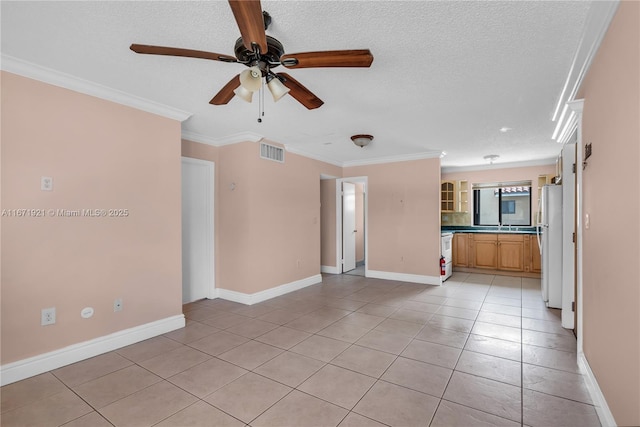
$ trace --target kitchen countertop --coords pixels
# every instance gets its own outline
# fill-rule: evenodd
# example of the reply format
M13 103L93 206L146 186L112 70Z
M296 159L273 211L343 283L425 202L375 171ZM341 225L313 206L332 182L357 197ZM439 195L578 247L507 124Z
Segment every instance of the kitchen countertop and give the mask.
M512 226L510 231L508 226L504 226L500 228L496 226L441 226L441 232L464 233L484 233L507 234L536 234L536 227L532 226Z

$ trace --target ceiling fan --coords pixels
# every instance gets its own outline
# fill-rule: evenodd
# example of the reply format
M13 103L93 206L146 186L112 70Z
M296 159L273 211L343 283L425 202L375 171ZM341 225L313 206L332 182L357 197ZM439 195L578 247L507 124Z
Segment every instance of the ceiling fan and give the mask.
M271 16L266 12L262 12L260 0L228 0L242 37L236 41L234 50L235 56L196 50L149 45L133 44L129 48L136 53L188 57L214 60L231 63L241 63L249 68L231 79L208 103L215 105L225 105L236 95L250 103L253 93L262 87L262 79L265 78L268 88L276 101L288 93L309 110L323 106L323 101L287 73L274 73L272 69L281 65L287 68L352 67L370 67L373 60L371 52L367 49L322 51L285 54L283 45L273 37L265 35L265 31L271 22Z

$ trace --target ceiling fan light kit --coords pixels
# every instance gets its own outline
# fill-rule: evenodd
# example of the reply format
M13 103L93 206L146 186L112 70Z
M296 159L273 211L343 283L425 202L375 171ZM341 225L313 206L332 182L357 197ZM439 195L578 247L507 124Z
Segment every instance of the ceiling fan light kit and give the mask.
M249 103L253 102L252 101L253 91L247 90L244 86L240 85L235 89L233 91L234 94L245 101Z
M363 148L369 144L373 139L374 138L372 135L362 134L357 134L359 135L355 135L351 136L351 139L355 145L361 148Z
M275 103L279 100L285 95L290 92L290 89L285 86L275 74L269 73L266 78L268 88L272 95Z
M240 77L241 86L245 89L252 92L258 91L261 87L262 83L262 75L261 71L256 65L250 68L241 72Z
M208 103L215 105L226 105L235 95L247 102L251 102L253 92L259 91L263 85L263 78L266 79L267 87L276 102L288 93L309 110L318 108L324 103L315 94L286 73L274 73L270 70L281 65L287 68L356 67L370 67L374 57L368 49L307 52L292 54L285 54L283 45L276 39L264 33L273 19L267 12L263 12L259 0L228 0L241 35L234 45L235 56L196 50L148 45L132 44L130 50L140 54L147 54L177 56L206 59L229 63L240 63L250 68L233 77Z

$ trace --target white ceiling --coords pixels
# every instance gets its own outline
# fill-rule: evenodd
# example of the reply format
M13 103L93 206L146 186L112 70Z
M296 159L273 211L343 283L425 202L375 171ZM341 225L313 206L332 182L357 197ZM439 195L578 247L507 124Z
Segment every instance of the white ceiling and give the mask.
M542 161L556 157L561 147L550 138L555 125L550 119L577 50L591 1L262 1L262 6L274 19L267 33L282 42L287 53L322 50L370 48L375 58L371 68L275 69L288 72L325 102L321 108L309 111L288 95L277 103L266 93L264 122L257 124L258 108L257 96L251 105L236 97L224 106L212 106L207 101L245 66L197 59L135 54L129 50L130 43L149 44L196 49L231 55L239 32L227 1L124 1L20 2L1 1L1 53L193 114L182 126L183 133L222 143L232 135L251 133L285 144L289 149L341 165L389 156L418 156L423 153L446 151L441 165L450 167L480 165L487 154L501 155L497 163ZM349 136L366 132L375 136L373 143L362 150L352 144ZM505 133L498 131L503 127L513 128Z

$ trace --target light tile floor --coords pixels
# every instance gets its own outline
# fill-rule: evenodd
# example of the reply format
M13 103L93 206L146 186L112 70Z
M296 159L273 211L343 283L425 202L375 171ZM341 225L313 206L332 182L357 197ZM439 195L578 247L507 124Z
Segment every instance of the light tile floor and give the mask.
M441 288L347 275L325 275L322 283L249 307L223 300L202 300L183 307L188 322L185 328L3 387L1 391L1 426L255 426L294 427L315 426L599 426L600 424L576 362L576 342L572 333L560 327L558 311L546 309L540 297L540 280L456 272Z

